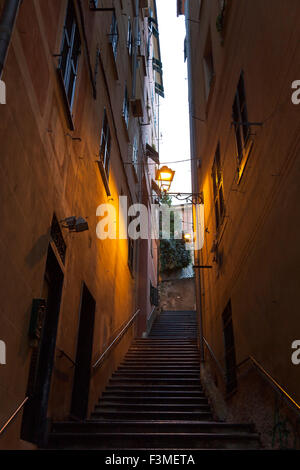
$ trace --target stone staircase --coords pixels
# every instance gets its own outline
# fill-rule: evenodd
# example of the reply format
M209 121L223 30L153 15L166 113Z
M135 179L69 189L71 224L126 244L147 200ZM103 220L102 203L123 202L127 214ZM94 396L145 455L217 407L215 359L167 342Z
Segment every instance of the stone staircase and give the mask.
M197 332L195 312L172 312L164 311L155 322L148 338L135 340L118 369L112 376L90 418L83 422L58 422L53 424L49 442L49 448L74 449L174 449L251 449L259 448L259 436L255 433L252 424L238 424L226 423L213 420L211 408L201 386L199 368L199 356L196 337Z

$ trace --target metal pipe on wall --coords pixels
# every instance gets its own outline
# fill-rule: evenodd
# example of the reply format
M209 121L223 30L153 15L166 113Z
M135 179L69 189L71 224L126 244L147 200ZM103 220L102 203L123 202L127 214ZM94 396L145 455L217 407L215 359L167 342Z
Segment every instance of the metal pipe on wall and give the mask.
M3 70L5 63L11 39L12 34L17 16L20 5L22 0L6 0L4 4L0 19L0 79L2 76Z

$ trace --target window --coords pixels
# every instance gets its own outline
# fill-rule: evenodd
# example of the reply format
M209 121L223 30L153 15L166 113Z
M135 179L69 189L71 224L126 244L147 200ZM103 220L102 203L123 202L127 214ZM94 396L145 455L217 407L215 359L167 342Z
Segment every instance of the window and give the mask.
M114 57L116 60L118 44L119 37L117 19L115 13L113 13L112 17L112 21L110 31L110 42L112 46L112 49Z
M132 53L132 29L131 20L129 16L128 21L128 27L127 38L127 42L128 54L131 55Z
M216 225L217 231L223 221L225 213L224 195L223 186L223 180L221 168L220 155L220 145L218 144L214 160L212 171L213 186L214 198Z
M123 104L123 110L122 114L127 128L128 128L129 120L129 102L127 86L125 86L125 94Z
M109 170L110 157L111 145L111 137L110 130L108 122L106 110L104 110L104 114L102 130L101 136L100 153L100 160L102 161L105 172L108 178Z
M247 145L250 133L250 126L248 121L248 117L246 101L244 80L243 71L240 76L236 93L233 105L233 117L237 150L237 156L239 172L240 177L244 167L247 159L249 155L249 149Z
M233 327L232 316L231 301L229 301L222 315L225 352L226 378L226 390L228 394L235 390L237 386L236 365L235 345Z
M214 77L215 75L214 68L214 64L212 50L212 44L211 39L210 32L209 32L206 43L203 60L204 72L205 85L206 99L208 99L213 82Z
M76 82L81 45L81 41L73 3L71 0L68 4L61 48L61 52L59 66L59 70L60 70L70 110L71 110L73 105Z
M134 138L132 153L132 160L136 173L138 173L138 139L136 135Z

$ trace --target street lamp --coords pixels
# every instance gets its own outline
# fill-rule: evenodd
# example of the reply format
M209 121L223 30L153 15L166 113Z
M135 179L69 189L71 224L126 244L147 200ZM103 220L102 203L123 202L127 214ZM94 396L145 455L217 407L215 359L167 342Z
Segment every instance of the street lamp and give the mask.
M156 171L156 179L158 182L159 187L161 191L166 192L169 190L175 174L175 171L172 170L165 165Z
M185 233L183 237L186 243L187 241L187 243L191 242L192 238L192 237L190 233Z

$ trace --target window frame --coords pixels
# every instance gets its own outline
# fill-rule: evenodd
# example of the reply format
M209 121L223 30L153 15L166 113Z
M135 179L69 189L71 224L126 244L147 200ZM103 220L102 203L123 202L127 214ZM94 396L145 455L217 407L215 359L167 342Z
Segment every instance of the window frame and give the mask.
M232 118L234 123L236 154L237 163L238 181L239 182L242 176L252 148L253 142L250 137L251 133L251 127L248 118L248 111L245 87L244 73L243 70L240 74L236 90L232 107Z
M73 108L79 65L79 59L81 52L81 47L82 43L75 9L71 0L69 0L66 13L63 30L62 41L61 39L60 57L58 69L64 89L66 101L71 114ZM75 54L73 53L75 48Z
M139 149L139 140L137 136L138 135L134 135L133 143L132 148L132 159L133 167L135 171L136 175L138 175L138 171Z
M109 41L111 45L113 54L115 60L116 62L118 50L119 36L118 23L117 18L115 12L113 12L112 15L112 19L110 29L109 37Z
M101 135L99 153L100 161L101 159L107 178L109 177L110 162L111 152L111 133L107 115L106 108L104 108L104 112L103 117Z
M218 233L224 221L226 212L224 194L223 173L221 167L221 162L220 143L218 143L215 154L212 169L213 193L214 206L216 229Z
M129 108L129 97L128 92L127 85L125 85L125 91L123 103L122 114L127 130L129 126L130 111Z
M133 36L132 25L130 15L128 18L128 22L127 39L127 47L129 56L132 56L133 42Z
M111 196L109 185L109 174L111 154L112 144L112 139L111 134L106 108L104 108L104 111L102 125L99 151L99 160L97 161L100 172L107 196Z

